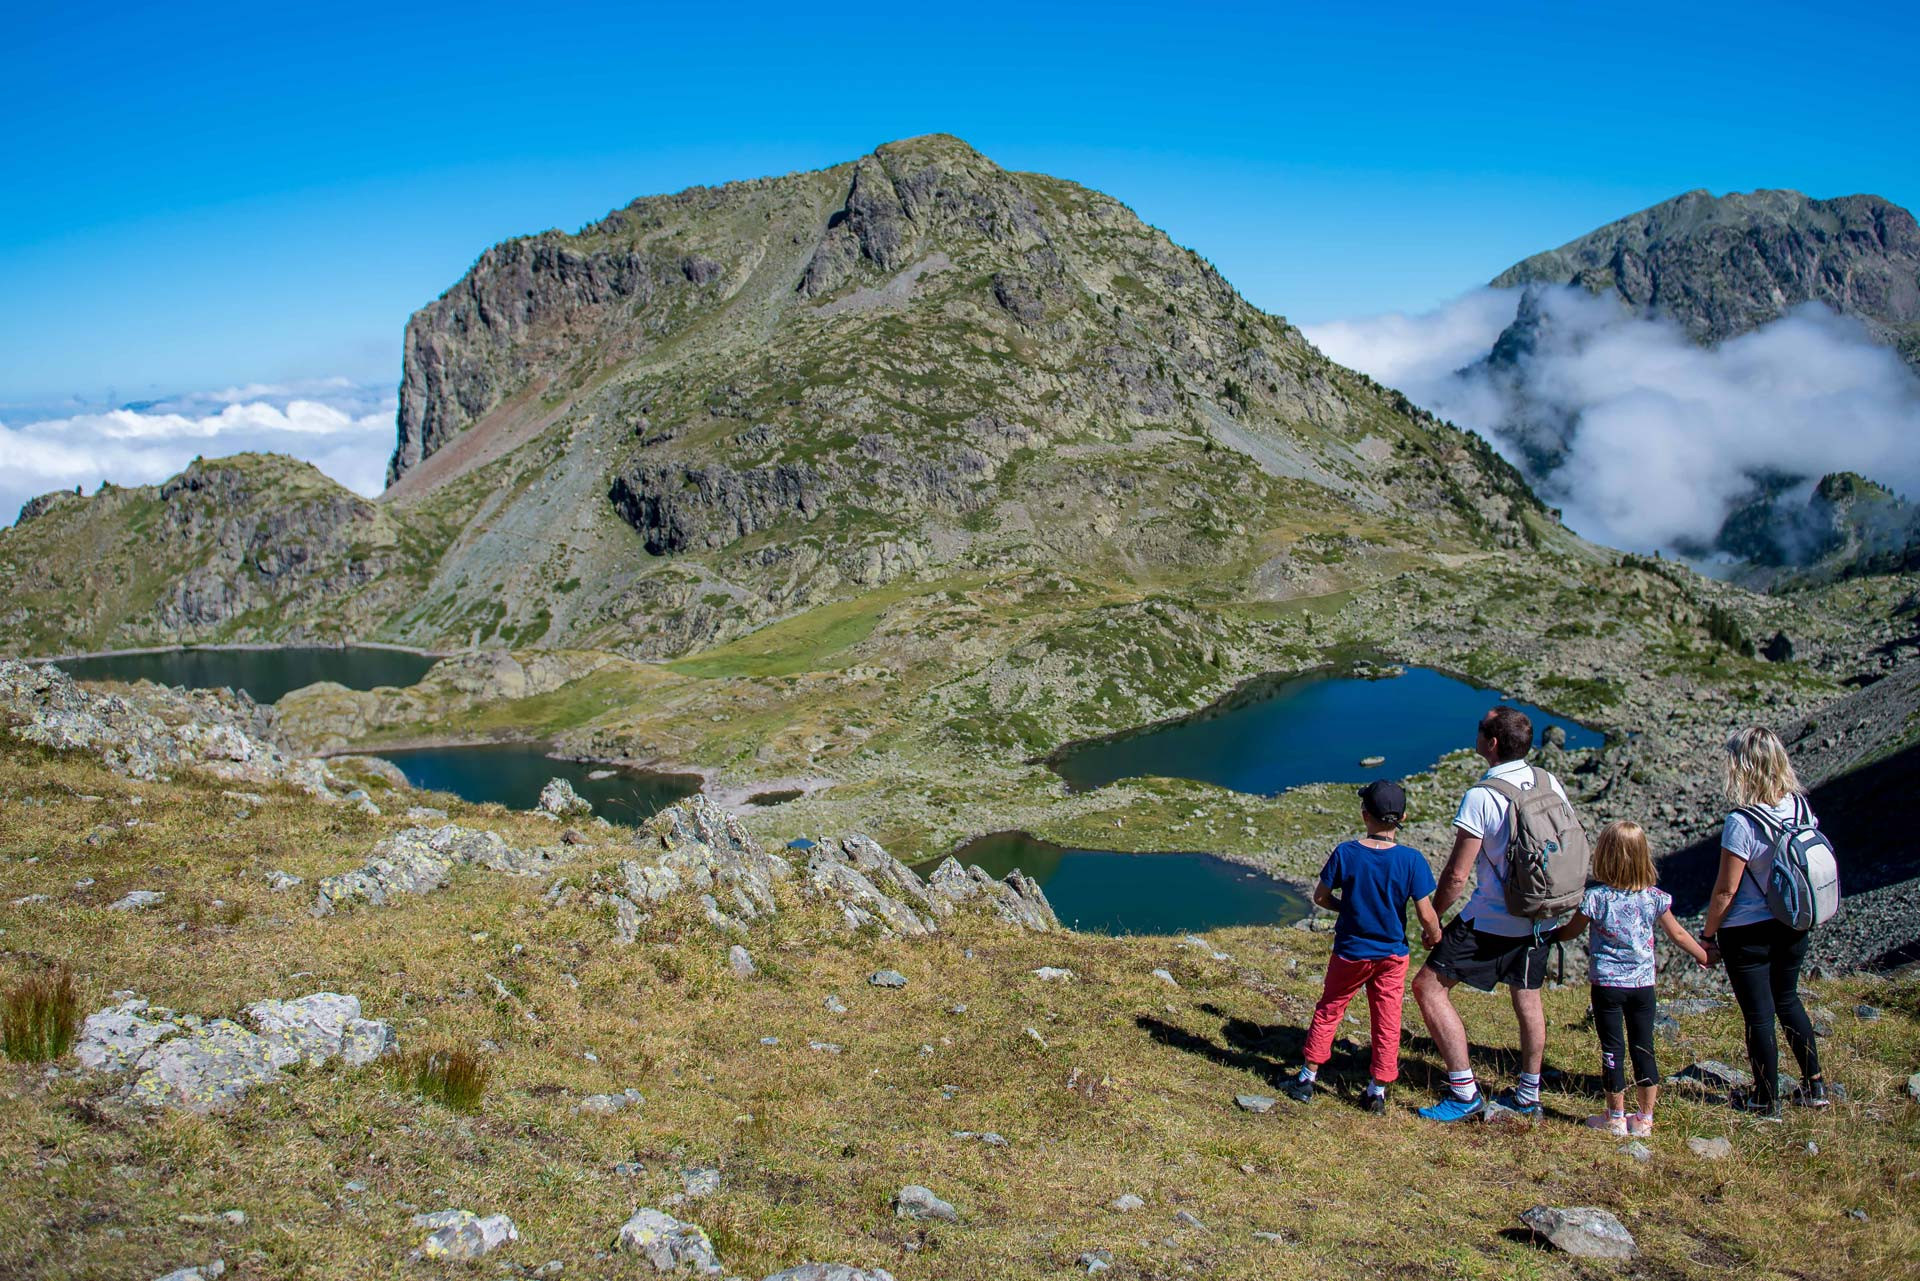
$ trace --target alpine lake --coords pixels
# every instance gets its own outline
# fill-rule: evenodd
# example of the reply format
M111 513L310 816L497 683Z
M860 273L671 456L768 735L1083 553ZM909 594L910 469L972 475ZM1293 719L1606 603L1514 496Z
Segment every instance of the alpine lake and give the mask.
M1448 752L1470 745L1477 722L1499 694L1431 669L1413 668L1386 677L1322 673L1252 681L1206 709L1159 725L1066 746L1046 760L1072 791L1084 791L1133 777L1178 777L1263 796L1308 783L1356 783L1423 771ZM1018 868L1041 885L1064 925L1107 934L1173 934L1233 926L1292 923L1311 910L1306 895L1289 882L1202 851L1143 853L1062 847L1018 831L984 834L953 851L953 856L1000 878ZM415 787L520 809L532 808L548 779L564 778L606 818L634 824L701 789L697 775L666 774L549 757L543 744L512 742L383 751ZM57 664L78 680L147 680L188 688L241 688L262 703L319 680L359 689L413 684L433 665L433 657L383 648L190 649L62 660ZM1600 746L1605 737L1595 730L1525 703L1512 703L1532 716L1538 735L1558 725L1571 749ZM916 867L924 875L939 863L936 858ZM788 800L768 794L762 804Z

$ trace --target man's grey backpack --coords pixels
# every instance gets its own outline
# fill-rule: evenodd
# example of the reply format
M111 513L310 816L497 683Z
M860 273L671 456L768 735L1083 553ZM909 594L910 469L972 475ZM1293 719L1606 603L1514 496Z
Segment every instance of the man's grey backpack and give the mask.
M1794 793L1792 818L1784 821L1761 807L1744 807L1737 812L1748 818L1768 841L1766 852L1747 862L1746 871L1763 890L1773 918L1801 932L1832 919L1838 912L1841 894L1835 852L1802 797Z
M1504 779L1484 778L1479 784L1508 799L1510 831L1506 867L1503 878L1507 911L1520 918L1540 920L1567 915L1581 905L1590 870L1590 844L1571 805L1553 785L1553 775L1534 768L1534 786L1526 790Z

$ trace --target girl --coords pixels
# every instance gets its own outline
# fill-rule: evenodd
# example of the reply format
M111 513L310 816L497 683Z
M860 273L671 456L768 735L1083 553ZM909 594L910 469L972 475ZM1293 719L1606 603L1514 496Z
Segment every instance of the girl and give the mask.
M1659 1080L1652 1041L1655 1012L1655 925L1703 967L1709 963L1707 951L1673 916L1670 896L1656 887L1657 878L1644 829L1631 821L1616 821L1602 830L1593 854L1592 871L1596 883L1586 890L1581 909L1553 935L1556 941L1569 941L1589 926L1591 1004L1600 1039L1607 1112L1587 1118L1586 1125L1620 1136L1650 1136ZM1639 1110L1630 1115L1625 1112L1626 1062L1631 1056Z
M1704 921L1703 936L1722 960L1743 1018L1754 1085L1750 1092L1735 1091L1730 1100L1735 1107L1767 1119L1779 1116L1776 1015L1804 1076L1791 1101L1797 1105L1823 1109L1829 1102L1811 1024L1797 988L1808 945L1808 935L1772 917L1763 886L1771 835L1753 815L1760 812L1776 822L1816 822L1782 742L1770 729L1756 727L1734 733L1727 742L1724 763L1724 794L1733 811L1725 817L1719 872Z

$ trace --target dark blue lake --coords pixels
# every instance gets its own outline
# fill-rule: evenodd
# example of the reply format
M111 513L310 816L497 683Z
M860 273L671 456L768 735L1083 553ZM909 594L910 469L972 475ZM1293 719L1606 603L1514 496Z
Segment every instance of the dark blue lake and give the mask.
M513 809L531 809L537 804L542 787L553 777L565 778L581 796L593 804L596 814L616 823L633 824L700 790L702 780L696 775L665 774L609 767L605 764L557 759L547 756L541 744L507 743L383 751L377 754L397 765L415 788L448 792L474 803L497 802ZM589 777L612 770L608 778Z
M1477 724L1488 709L1503 701L1497 693L1428 669L1414 668L1399 676L1379 679L1318 675L1252 682L1213 707L1154 728L1069 746L1048 762L1074 790L1087 790L1130 777L1155 776L1192 779L1247 793L1269 795L1307 783L1359 783L1375 777L1401 777L1426 770L1448 752L1474 746ZM1564 728L1569 748L1603 746L1602 733L1526 703L1512 703L1533 718L1537 745L1549 724ZM1380 765L1362 767L1361 759L1384 756Z
M1130 853L1062 847L1017 831L983 836L954 851L954 858L1001 878L1017 868L1040 884L1062 923L1076 930L1107 934L1174 934L1235 926L1285 924L1304 918L1311 905L1296 887L1258 871L1205 853ZM916 867L923 876L932 872L940 859Z
M189 648L151 653L100 656L61 660L56 665L75 679L133 681L145 679L162 685L201 689L233 688L246 691L256 702L273 703L292 690L321 681L332 681L351 689L364 690L383 686L404 687L417 683L437 659L433 656L372 647L290 647L266 649Z

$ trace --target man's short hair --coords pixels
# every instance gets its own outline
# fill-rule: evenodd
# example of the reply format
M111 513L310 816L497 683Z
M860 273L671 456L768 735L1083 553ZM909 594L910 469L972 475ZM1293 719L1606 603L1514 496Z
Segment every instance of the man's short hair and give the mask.
M1480 724L1479 731L1494 742L1500 764L1524 758L1533 746L1533 727L1530 718L1517 708L1500 704L1489 711Z

